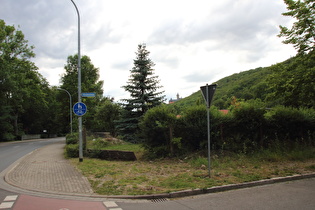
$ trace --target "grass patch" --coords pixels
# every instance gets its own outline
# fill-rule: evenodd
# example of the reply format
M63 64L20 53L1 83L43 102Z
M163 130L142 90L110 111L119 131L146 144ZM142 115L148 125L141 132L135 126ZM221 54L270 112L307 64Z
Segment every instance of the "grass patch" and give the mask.
M229 153L222 155L218 155L214 154L211 158L211 176L209 179L207 166L208 162L206 157L197 156L188 158L178 159L164 159L149 161L139 159L133 162L119 161L109 161L85 158L84 162L78 162L76 158L69 160L87 177L96 193L104 195L137 195L163 193L188 189L207 188L229 184L247 182L270 178L315 172L315 148L305 148L305 149L278 152L269 150L263 151L250 155ZM114 145L106 147L109 148L132 150L142 154L143 150L139 145L127 145Z

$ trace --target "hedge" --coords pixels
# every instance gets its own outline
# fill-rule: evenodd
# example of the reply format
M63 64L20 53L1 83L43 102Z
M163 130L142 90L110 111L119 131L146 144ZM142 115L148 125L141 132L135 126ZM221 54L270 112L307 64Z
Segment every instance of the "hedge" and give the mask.
M221 112L213 106L210 111L211 142L211 149L218 150L240 151L245 152L254 151L263 148L270 148L281 145L290 147L296 145L315 146L315 109L299 109L280 106L268 109L260 101L250 101L248 102L242 102L236 107L231 107L229 113L225 114ZM150 109L144 116L140 124L141 131L144 138L144 144L148 151L155 152L157 156L165 156L203 150L207 147L207 111L205 106L195 106L188 109L178 118L172 109L171 111L166 105ZM173 141L169 138L175 138L180 140L180 144L174 146L172 152L170 144Z

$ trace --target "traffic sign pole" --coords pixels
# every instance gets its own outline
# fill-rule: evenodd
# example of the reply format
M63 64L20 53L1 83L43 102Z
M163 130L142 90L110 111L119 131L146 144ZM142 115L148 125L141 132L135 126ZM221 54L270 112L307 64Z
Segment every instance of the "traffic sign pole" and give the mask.
M213 96L216 89L216 84L208 86L210 85L206 84L206 86L204 86L200 87L201 90L204 98L206 102L207 108L207 122L208 140L208 171L209 177L211 177L210 168L210 159L211 161L210 154L211 149L210 146L210 138L211 134L210 129L210 107Z
M81 98L81 58L80 41L80 16L79 11L76 5L73 0L71 0L76 10L78 18L78 101L79 103L82 101ZM82 129L82 118L80 115L78 118L79 140L79 162L83 162L83 146Z
M210 103L208 103L209 105L207 105L207 123L208 139L208 171L209 177L211 177L210 172L210 134L211 136L210 130ZM208 83L206 89L207 95L207 102L209 102L209 88Z

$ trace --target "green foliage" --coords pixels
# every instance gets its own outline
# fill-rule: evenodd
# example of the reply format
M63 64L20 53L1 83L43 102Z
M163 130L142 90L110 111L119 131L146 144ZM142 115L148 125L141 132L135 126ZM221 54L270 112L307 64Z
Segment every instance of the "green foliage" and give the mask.
M162 95L164 91L157 92L158 89L162 87L158 85L159 81L158 76L154 76L154 69L151 68L155 65L149 57L150 52L146 48L146 44L139 44L137 54L136 52L137 57L134 61L134 66L130 72L131 74L126 86L122 86L126 91L130 93L131 99L125 99L122 101L126 101L128 105L132 107L131 110L136 110L136 112L140 112L140 116L144 114L149 109L161 104L164 100L165 95Z
M314 11L315 4L313 0L283 0L287 5L288 12L282 13L285 16L291 16L296 20L293 24L291 30L284 26L280 26L281 31L280 32L279 37L283 37L287 38L282 43L289 44L293 44L296 49L297 49L299 53L306 53L314 50L314 46L315 42L314 40L315 34L315 9Z
M139 129L138 125L139 121L139 117L137 113L130 110L127 110L127 107L120 109L119 118L118 120L114 121L115 123L115 129L120 137L125 141L129 142L134 143L141 141L139 137Z
M231 106L231 101L234 97L240 101L246 101L254 99L260 99L261 101L266 103L266 107L271 108L278 105L283 105L289 107L301 107L310 108L314 107L315 101L315 52L312 51L305 55L300 54L283 62L267 67L250 70L246 71L226 77L216 82L218 85L213 99L212 104L220 109L227 109ZM180 110L184 110L191 106L193 106L205 103L200 90L179 101L169 105L175 107Z
M257 147L257 144L262 146L263 142L262 129L264 127L265 123L264 115L266 111L264 104L256 100L251 100L253 101L240 103L240 106L233 110L233 122L234 126L233 127L237 133L236 138L231 138L233 139L231 143L233 142L235 148L240 148L237 150L243 150L244 153L248 149Z
M101 149L107 147L109 144L109 142L99 138L95 139L92 140L92 144L91 148L94 149Z
M268 93L271 91L268 87L267 81L268 75L272 74L272 70L268 67L263 68L259 67L259 68L254 69L237 73L227 77L221 79L216 82L218 85L215 93L213 98L212 105L217 107L220 109L228 109L231 104L231 100L233 96L239 99L249 100L252 99L260 99L264 102ZM204 105L205 103L201 91L199 90L191 95L178 101L173 104L170 104L170 106L176 106L178 109L183 110L187 109L189 107L197 105Z
M7 141L12 140L16 137L13 134L14 129L12 124L10 123L12 116L11 118L10 111L10 106L0 106L0 141Z
M179 119L179 126L177 126L177 130L176 131L177 135L182 137L182 143L183 147L187 150L192 151L198 150L205 147L206 146L207 138L207 114L206 107L204 105L198 106L191 107L185 111L185 112Z
M65 149L66 157L71 158L75 158L79 157L79 145L77 144L69 144L67 145L66 145Z
M314 130L315 126L314 122L315 118L315 109L304 110L306 109L287 108L282 106L278 106L271 110L266 114L266 118L270 127L271 135L274 139L279 139L291 145L295 142L310 144L314 144Z
M181 138L174 138L174 129L176 126L176 120L177 122L176 113L171 108L165 105L160 106L156 107L149 110L146 113L143 117L140 123L141 132L143 139L143 145L149 152L152 156L156 155L157 156L163 156L174 155L175 151L181 144Z
M311 52L306 55L299 55L286 61L282 63L277 64L270 67L272 72L267 79L267 83L269 87L269 94L267 95L266 102L274 106L277 105L282 105L296 107L305 107L307 108L314 107L315 101L315 80L314 82L315 74L315 52Z
M315 109L299 109L281 106L270 109L266 109L265 103L258 99L234 103L227 115L220 112L213 106L210 110L211 150L239 152L246 154L251 154L255 151L265 148L279 148L283 146L287 149L294 147L297 145L314 146L315 128ZM183 111L183 114L178 118L172 110L173 106L160 106L148 111L144 116L140 126L144 137L144 146L149 152L151 157L164 157L170 155L180 155L200 151L206 151L207 145L207 113L205 105L201 106L195 106ZM172 130L172 137L170 134Z
M7 140L17 138L24 133L41 133L43 129L49 129L44 126L51 126L50 122L47 120L49 111L50 109L48 103L50 95L47 81L37 72L37 68L34 63L29 60L36 55L33 52L34 47L28 45L27 39L26 41L23 32L14 28L16 27L6 25L4 21L0 19L0 102L1 117L0 130L0 140Z
M86 98L82 98L82 102L86 104L88 108L87 112L84 116L83 120L83 124L87 130L96 131L95 126L99 124L95 120L97 108L102 101L103 97L103 81L99 79L99 69L94 66L91 60L88 56L84 55L81 58L81 92L92 92L96 94L96 97ZM78 70L77 66L78 62L78 55L74 55L72 56L68 56L66 65L65 66L65 74L61 78L61 84L60 88L67 90L71 94L73 103L78 102ZM60 104L61 109L58 117L63 129L62 132L64 133L68 133L70 129L69 128L69 96L63 91L58 91L57 99Z
M122 113L122 119L117 121L119 134L123 136L125 140L129 140L137 141L137 137L135 134L139 132L138 124L140 117L151 108L155 107L161 104L165 100L165 96L163 95L164 91L157 91L163 86L159 86L159 81L158 76L154 76L154 69L152 68L155 64L151 60L149 57L150 52L146 48L146 44L138 44L138 50L136 53L137 57L134 61L134 67L130 71L130 77L127 83L123 88L130 93L130 99L122 99L126 103L122 104L124 110Z
M111 133L111 135L116 136L116 132L115 121L119 119L120 106L119 105L114 103L110 100L106 98L101 101L100 105L96 107L96 109L95 118L96 122L93 127L93 130L100 131L106 131Z
M72 144L78 144L79 138L78 133L73 133L71 134L67 134L66 137L66 143L67 145Z

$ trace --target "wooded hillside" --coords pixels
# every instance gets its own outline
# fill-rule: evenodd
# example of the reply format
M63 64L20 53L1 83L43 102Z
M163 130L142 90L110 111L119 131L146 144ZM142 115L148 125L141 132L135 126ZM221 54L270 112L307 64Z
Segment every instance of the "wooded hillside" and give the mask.
M259 99L267 104L268 107L273 107L277 105L282 105L296 107L302 107L309 108L314 107L315 97L315 70L314 53L310 53L307 55L298 55L283 62L267 67L261 67L237 73L221 79L214 83L218 85L213 99L212 104L220 109L228 109L231 104L232 98L233 97L240 101L242 100ZM175 103L180 109L205 102L198 88L197 91L191 95Z

